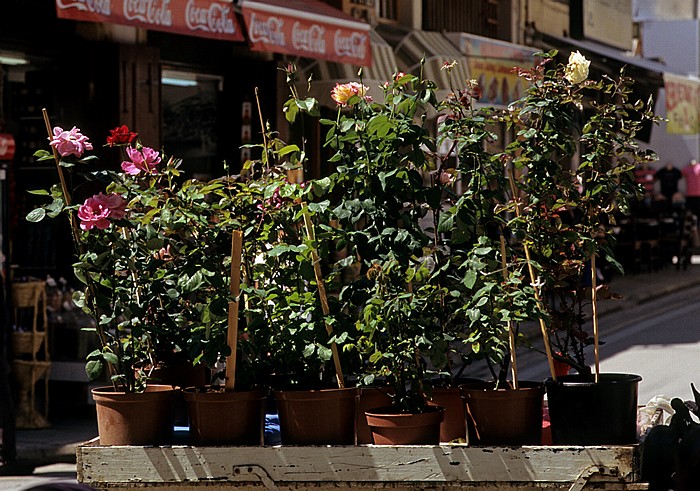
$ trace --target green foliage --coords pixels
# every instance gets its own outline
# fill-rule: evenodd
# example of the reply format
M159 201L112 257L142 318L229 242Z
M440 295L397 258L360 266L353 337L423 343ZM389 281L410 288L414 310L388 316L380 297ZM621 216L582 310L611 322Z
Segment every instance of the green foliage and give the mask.
M107 228L82 230L74 226L77 254L74 270L77 278L86 286L76 297L76 304L94 317L102 347L88 356L86 370L91 381L99 378L106 367L115 387L131 392L144 390L150 369L179 362L214 364L221 357L230 353L226 338L231 233L235 224L231 219L231 191L223 178L212 181L183 180L180 176L180 159L168 158L152 173L142 172L134 176L120 171L95 169L93 159L85 158L68 166L68 157L58 163L69 173L68 180L74 183L88 183L101 192L119 194L127 203L124 217L113 220ZM27 219L34 222L63 213L77 221L76 213L81 204L67 206L63 190L57 186L42 194L52 197L51 202L29 213ZM36 157L46 159L47 152L39 151Z
M620 213L626 213L630 202L640 197L632 172L638 162L656 160L654 153L640 149L635 137L644 124L660 120L652 112L652 102L631 101L633 80L622 72L616 80L606 76L598 82L587 80L575 85L564 78L564 66L555 64L556 51L544 55L543 61L533 69L521 74L533 83L522 99L512 104L502 119L518 136L498 158L511 168L522 216L511 217L507 226L530 252L553 349L570 365L582 373L590 372L584 357L584 347L593 343L592 334L584 328L587 321L586 308L590 295L592 259L607 260L612 266L620 266L613 258L614 240L610 226Z

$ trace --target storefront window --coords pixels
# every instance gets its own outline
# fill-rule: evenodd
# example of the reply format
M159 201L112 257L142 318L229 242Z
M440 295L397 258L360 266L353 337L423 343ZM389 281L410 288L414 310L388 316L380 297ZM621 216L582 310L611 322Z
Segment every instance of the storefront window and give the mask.
M164 147L166 154L183 159L183 168L190 177L206 179L221 174L220 163L218 157L217 118L217 101L223 85L223 77L199 74L191 72L163 69L161 78L162 88L163 130Z

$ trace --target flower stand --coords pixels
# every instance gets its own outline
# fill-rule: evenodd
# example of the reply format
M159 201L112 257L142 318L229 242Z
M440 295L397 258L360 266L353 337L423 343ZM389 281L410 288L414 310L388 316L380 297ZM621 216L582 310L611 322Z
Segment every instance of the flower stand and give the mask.
M229 488L286 490L311 488L315 490L351 488L355 490L384 488L397 489L458 489L515 491L532 490L646 490L649 486L639 482L637 445L608 447L564 447L542 446L514 447L469 447L465 445L414 446L321 446L201 447L184 445L162 446L100 446L97 440L77 447L77 480L96 489L125 490L145 488L175 491L194 491L198 489L225 489Z

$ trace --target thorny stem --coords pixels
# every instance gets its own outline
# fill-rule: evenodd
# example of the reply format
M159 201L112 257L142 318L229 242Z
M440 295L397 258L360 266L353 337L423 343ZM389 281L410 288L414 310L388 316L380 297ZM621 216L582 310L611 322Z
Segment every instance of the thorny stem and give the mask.
M96 323L96 332L99 338L101 346L105 347L109 345L107 336L98 319L98 313L96 300L97 296L94 283L89 274L84 275L87 288L86 293L86 300L91 307ZM52 150L54 159L59 177L65 207L71 207L71 197L68 189L59 154L56 148L52 146ZM80 229L73 210L68 210L68 215L73 238L75 246L81 256L85 253L84 247L80 240ZM42 113L49 139L52 137L52 130L49 117L46 108L42 108ZM115 368L111 363L107 363L110 371L110 375L115 375ZM114 389L117 390L116 382L113 382ZM117 342L117 348L120 352L120 348Z

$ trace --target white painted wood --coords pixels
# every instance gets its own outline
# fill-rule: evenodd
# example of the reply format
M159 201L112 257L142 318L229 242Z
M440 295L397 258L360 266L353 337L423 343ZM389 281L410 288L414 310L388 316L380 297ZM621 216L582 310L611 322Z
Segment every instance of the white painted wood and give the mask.
M316 486L398 487L407 485L407 489L416 489L416 483L432 487L459 485L471 489L505 489L521 482L515 489L529 489L523 483L570 483L565 486L551 489L568 489L582 474L624 487L608 489L641 489L622 485L636 482L635 458L636 446L600 447L472 447L461 445L422 446L361 446L295 447L291 446L261 447L203 447L181 446L164 447L102 446L94 441L77 448L78 481L97 487L109 485L109 489L159 483L171 490L185 490L193 486L216 483L232 487L247 483L272 489L301 489L307 484Z

